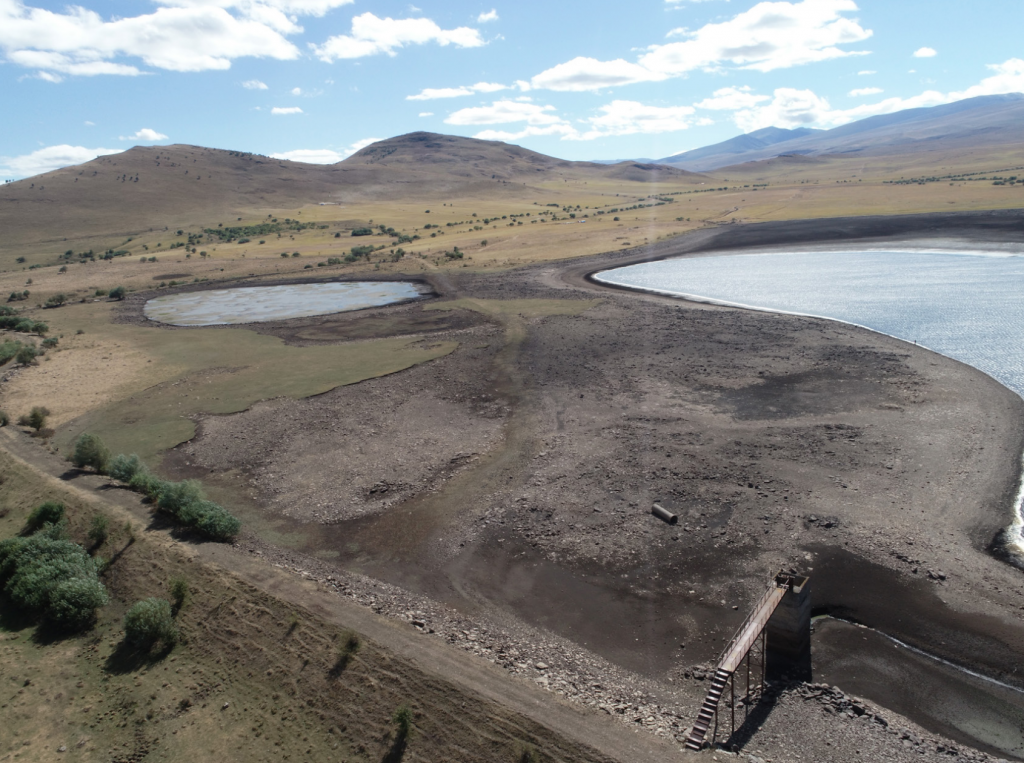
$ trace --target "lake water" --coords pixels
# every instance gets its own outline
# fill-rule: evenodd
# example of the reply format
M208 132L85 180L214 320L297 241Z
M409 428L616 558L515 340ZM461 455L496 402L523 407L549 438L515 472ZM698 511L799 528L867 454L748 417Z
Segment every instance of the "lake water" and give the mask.
M410 282L347 282L230 288L173 294L149 300L144 307L144 314L151 320L178 326L204 326L273 321L330 314L386 305L423 296L426 288Z
M595 279L601 282L728 305L841 320L911 341L980 369L1024 397L1024 254L884 251L739 254L667 260L625 267L596 274ZM1022 539L1021 496L1012 537Z

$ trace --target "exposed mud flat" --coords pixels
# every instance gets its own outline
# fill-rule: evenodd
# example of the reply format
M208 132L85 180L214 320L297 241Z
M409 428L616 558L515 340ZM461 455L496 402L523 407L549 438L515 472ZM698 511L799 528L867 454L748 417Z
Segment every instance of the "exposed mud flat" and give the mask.
M1019 475L1024 400L974 369L887 337L823 320L740 311L606 289L585 281L586 273L632 260L749 243L843 237L946 235L1001 245L1019 240L1020 219L1006 215L992 218L911 218L894 221L819 221L702 233L643 251L484 276L464 275L438 286L444 296L483 299L604 299L581 315L507 318L454 331L424 327L424 338L462 336L459 350L428 365L303 401L269 401L229 419L203 421L201 436L168 458L170 470L218 485L223 500L288 532L289 552L375 579L472 617L511 617L648 680L664 683L696 703L704 687L694 669L712 661L772 571L788 565L809 571L816 606L873 625L916 647L1015 685L1024 683L1016 668L1024 661L1024 585L1019 572L988 553L988 546L1007 522ZM782 760L792 748L784 736L749 743ZM959 730L967 741L1012 754L1013 740L988 745L984 729ZM681 515L678 526L664 525L648 513L655 500ZM849 759L856 749L836 736L838 759ZM919 756L918 745L900 737L894 747ZM829 680L842 685L842 666L835 661ZM912 703L896 708L914 718ZM941 732L944 721L924 720Z

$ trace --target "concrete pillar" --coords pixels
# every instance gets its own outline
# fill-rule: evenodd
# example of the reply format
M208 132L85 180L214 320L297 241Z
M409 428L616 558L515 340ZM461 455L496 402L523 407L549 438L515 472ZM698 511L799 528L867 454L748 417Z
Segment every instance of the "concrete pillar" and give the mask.
M811 590L809 578L801 575L781 574L775 578L778 583L789 583L789 588L766 626L767 639L766 648L766 675L769 680L778 680L785 676L795 680L812 681L810 637L811 615Z

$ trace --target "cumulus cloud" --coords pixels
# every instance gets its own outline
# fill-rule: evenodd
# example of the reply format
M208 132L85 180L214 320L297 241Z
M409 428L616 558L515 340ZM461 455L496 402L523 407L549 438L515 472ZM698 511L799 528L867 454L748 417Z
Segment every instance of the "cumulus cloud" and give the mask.
M36 70L54 82L63 75L80 76L111 75L133 76L142 73L137 62L159 69L184 72L229 69L233 60L242 57L266 57L287 61L299 57L299 50L286 37L304 31L297 21L301 15L320 16L353 0L156 0L157 7L152 13L107 19L96 12L80 6L68 6L61 13L24 4L23 0L0 0L0 49L8 62Z
M420 101L468 96L477 93L490 93L509 89L509 86L497 83L478 82L474 85L445 88L426 88L418 94L407 96L405 100Z
M299 87L295 87L290 91L293 96L298 96L302 95L302 89Z
M46 147L25 155L14 157L0 157L0 174L17 179L48 172L64 167L85 163L100 156L118 153L123 149L97 148L89 148L64 144Z
M555 110L553 106L545 106L519 101L501 100L486 106L465 108L452 113L444 120L446 124L461 125L482 125L523 122L532 126L551 125L565 122L562 118L553 113Z
M636 101L616 100L599 108L599 115L586 120L591 128L577 136L566 136L581 140L589 140L601 137L635 134L655 134L683 130L690 126L690 117L694 114L695 108L688 106L658 107L645 105Z
M937 52L935 49L928 47L921 47L912 54L916 58L929 58L937 56Z
M776 89L769 103L736 111L733 116L737 125L746 132L770 126L785 127L811 126L830 128L868 117L893 113L907 109L930 107L981 96L1024 92L1024 60L1015 58L986 67L993 73L975 85L961 91L942 92L930 90L908 98L894 97L848 109L833 109L827 100L811 91L788 88Z
M770 100L769 96L753 94L752 90L748 85L739 87L727 87L715 91L712 96L694 104L699 108L714 110L727 110L731 111L753 107L766 100Z
M158 132L150 128L142 128L134 134L129 136L121 136L119 140L125 140L149 142L165 140L169 137L166 135Z
M477 23L485 23L493 21L497 21L499 18L498 14L496 10L492 8L489 12L484 12L480 14L477 18Z
M884 92L883 89L875 87L869 87L865 88L860 88L852 90L847 94L851 97L861 97L875 95Z
M566 123L559 123L546 126L539 126L529 125L518 131L486 130L476 133L473 137L483 140L518 141L525 138L558 135L562 137L576 135L576 130Z
M274 107L270 110L272 115L285 115L300 114L304 111L299 107Z
M353 59L380 54L395 55L397 50L408 45L420 45L433 42L443 46L453 45L464 48L484 46L484 41L477 30L467 27L445 30L428 18L396 19L378 17L369 11L353 18L350 34L330 37L323 45L311 45L312 50L322 61L331 62L340 59Z
M267 90L268 86L260 80L254 80L249 80L242 83L242 86L247 89L256 90Z
M365 147L382 139L376 138L367 138L353 143L339 152L332 149L300 149L270 154L271 158L314 164L330 164L337 163Z
M687 38L683 41L650 46L635 64L621 59L608 61L579 57L538 74L531 81L532 87L566 91L596 90L631 83L659 81L696 70L715 70L728 66L765 72L864 53L845 50L839 47L867 40L873 33L845 15L858 9L853 0L803 0L799 2L762 2L724 22L708 24L695 31L673 29L668 35Z

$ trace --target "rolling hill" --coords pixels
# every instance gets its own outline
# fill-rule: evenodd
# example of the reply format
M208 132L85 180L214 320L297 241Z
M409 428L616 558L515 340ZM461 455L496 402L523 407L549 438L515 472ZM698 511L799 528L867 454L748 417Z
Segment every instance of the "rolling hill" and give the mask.
M935 107L911 109L868 118L826 131L798 130L788 131L771 128L740 136L721 143L658 160L662 164L699 172L709 172L739 163L760 161L786 155L816 156L858 153L865 155L906 154L924 151L940 151L1017 143L1024 142L1024 93L977 97Z
M177 227L203 221L210 223L324 202L351 203L378 200L448 198L515 198L534 193L535 184L560 181L642 183L699 181L700 177L676 168L632 162L611 165L565 161L505 143L419 132L376 142L335 165L319 165L281 160L248 153L184 145L136 148L5 185L0 190L0 230L4 231L2 247L118 233L127 235L148 230Z

